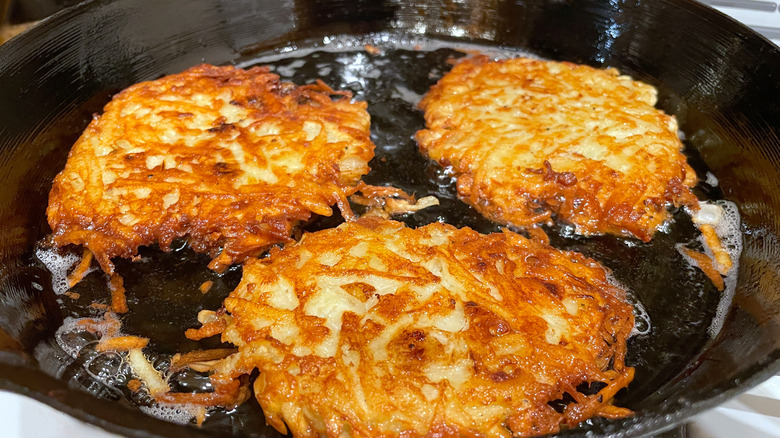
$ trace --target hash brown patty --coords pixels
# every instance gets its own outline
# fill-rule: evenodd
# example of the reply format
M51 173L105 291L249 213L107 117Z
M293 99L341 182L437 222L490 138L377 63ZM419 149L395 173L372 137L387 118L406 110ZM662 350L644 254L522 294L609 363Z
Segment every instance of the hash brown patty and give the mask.
M54 180L47 213L56 245L86 245L107 273L113 273L112 257L132 257L140 246L157 243L166 250L174 238L187 237L192 248L215 257L209 267L218 270L262 252L272 244L289 241L294 226L315 214L329 216L332 204L346 205L346 197L367 169L375 147L369 139L370 119L364 102L351 102L349 93L334 91L320 81L304 87L282 81L266 67L242 68L200 65L178 74L136 84L117 94L106 106L102 115L96 116L70 151L65 168Z
M634 325L632 308L625 300L625 291L611 284L607 273L598 263L577 253L560 251L509 231L488 235L439 223L411 230L401 223L377 218L367 218L303 236L301 242L272 250L269 258L247 261L240 284L224 302L226 325L221 340L237 345L240 351L217 366L219 381L260 371L253 389L269 423L283 434L289 429L295 437L531 436L554 432L563 424L572 426L594 415L618 418L631 412L611 405L612 396L631 381L634 370L623 365L627 338ZM577 390L594 382L605 383L589 395ZM575 400L562 409L566 393ZM550 402L560 403L557 411Z
M476 56L460 62L434 86L421 101L427 128L416 133L421 152L445 166L451 166L456 177L459 197L490 219L500 223L528 227L549 221L552 216L575 226L577 233L586 235L608 233L648 240L670 217L666 207L671 205L697 208L698 202L689 189L696 183L696 176L683 154L675 119L654 108L657 92L654 87L621 75L614 69L601 70L582 65L522 58L493 61L484 56Z

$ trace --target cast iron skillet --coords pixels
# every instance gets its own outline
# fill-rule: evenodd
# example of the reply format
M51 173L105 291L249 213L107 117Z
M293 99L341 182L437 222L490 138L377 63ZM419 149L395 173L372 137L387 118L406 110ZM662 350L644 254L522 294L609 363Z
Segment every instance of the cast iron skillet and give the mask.
M77 305L52 294L46 273L33 256L33 245L50 232L44 218L52 178L62 168L71 144L114 92L136 82L176 72L199 63L249 63L257 54L338 35L374 35L382 45L382 35L424 36L448 39L454 46L465 41L527 50L541 57L614 67L660 88L660 108L676 115L685 134L689 157L701 177L709 169L719 180L717 187L703 184L697 189L702 196L727 199L739 205L744 239L737 291L723 328L714 338L707 333L719 298L695 271L686 270L664 244L644 246L608 238L581 239L560 237L552 228L553 242L604 260L621 280L646 275L646 286L634 286L652 319L653 332L633 339L628 363L638 368L636 380L617 402L636 411L635 417L617 421L594 420L560 435L640 436L660 432L749 388L780 370L780 195L780 141L774 128L780 125L780 52L756 33L693 1L677 0L424 1L180 0L161 2L122 0L87 2L56 15L0 48L0 353L0 387L32 397L83 420L129 436L275 436L263 423L255 401L201 429L172 424L144 415L128 402L89 386L64 358L51 338L65 317L77 312ZM414 59L388 50L389 69L367 83L344 81L346 64L326 78L335 87L343 86L368 99L379 153L368 182L379 183L394 178L406 189L439 193L444 201L441 209L406 220L412 225L441 218L488 231L492 227L452 197L448 183L437 178L436 168L417 156L409 134L422 126L421 115L392 95L373 96L369 91L383 90L384 81L408 81L411 92L421 94L437 77L414 81ZM130 286L131 307L158 308L162 319L185 313L159 293L144 294ZM148 250L155 265L197 264L200 260L183 249L167 256ZM675 225L658 240L690 239L693 232L685 215L677 213ZM426 65L446 65L446 58L459 55L443 49L423 56ZM311 81L318 70L303 66L288 75L299 82ZM125 325L140 332L151 329L129 315ZM226 292L241 272L235 270L221 278ZM152 269L144 274L153 280L164 278L166 272ZM333 225L335 219L311 224L313 228ZM97 273L82 288L101 283ZM292 67L280 60L276 67ZM214 308L218 302L199 305Z

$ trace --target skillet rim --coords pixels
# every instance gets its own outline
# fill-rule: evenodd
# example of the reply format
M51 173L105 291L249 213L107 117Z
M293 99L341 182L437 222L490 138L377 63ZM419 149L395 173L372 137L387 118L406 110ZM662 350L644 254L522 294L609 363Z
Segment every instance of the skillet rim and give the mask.
M136 418L161 424L161 430L167 430L171 423L147 416L139 411L124 407L122 414L129 420L124 424L119 424L90 413L85 409L91 405L84 397L101 402L97 398L77 390L69 389L65 383L46 374L37 369L5 363L0 355L0 389L30 397L78 419L115 433L133 436L154 437L171 435L160 435L153 431L134 429L130 427ZM633 433L644 435L671 429L694 415L719 404L757 385L769 377L780 372L780 354L764 363L754 365L763 369L756 371L751 368L745 370L733 379L719 383L727 388L713 397L695 401L670 413L666 410L645 412L635 417L638 421L625 430L613 430L626 421L611 422L603 428L608 436L627 436ZM70 16L100 7L111 2L105 0L89 0L70 7L42 20L34 26L11 39L0 47L0 59L7 59L29 41L33 41L57 30L59 24L68 20ZM748 39L760 39L764 45L761 49L780 59L780 49L766 37L745 26L729 16L706 5L690 0L681 0L687 6L713 17L725 31L746 35ZM30 377L42 380L34 384L24 384L14 378L38 371L39 375ZM193 428L182 429L179 425L170 431L180 433L185 430L192 436L215 436ZM584 431L563 432L561 436L575 435ZM668 4L676 3L669 0L662 1ZM5 69L0 63L0 72ZM241 53L235 52L236 59ZM733 302L730 313L734 312Z

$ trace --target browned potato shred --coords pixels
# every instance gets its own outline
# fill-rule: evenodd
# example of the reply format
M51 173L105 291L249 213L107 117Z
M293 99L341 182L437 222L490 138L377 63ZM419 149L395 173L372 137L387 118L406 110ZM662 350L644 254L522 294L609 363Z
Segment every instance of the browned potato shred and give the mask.
M715 261L706 254L697 251L689 248L682 247L681 249L685 255L687 255L695 264L712 282L719 291L724 290L725 286L724 280L716 266Z
M202 283L199 289L201 293L205 294L209 292L213 285L213 281L208 280Z
M81 260L76 267L68 276L68 286L72 288L74 286L82 280L87 273L90 267L91 263L93 259L93 254L88 248L84 248Z
M226 348L227 349L197 350L182 354L178 353L173 356L171 360L170 371L176 371L186 367L194 363L208 362L224 358L236 352L238 350Z
M724 248L722 243L713 226L706 224L704 224L699 226L707 246L712 251L714 259L717 263L716 268L720 274L725 275L729 272L733 265L733 263L728 253Z
M95 349L98 351L128 351L132 349L143 349L148 343L150 339L136 336L116 336L118 337L104 338L98 343Z

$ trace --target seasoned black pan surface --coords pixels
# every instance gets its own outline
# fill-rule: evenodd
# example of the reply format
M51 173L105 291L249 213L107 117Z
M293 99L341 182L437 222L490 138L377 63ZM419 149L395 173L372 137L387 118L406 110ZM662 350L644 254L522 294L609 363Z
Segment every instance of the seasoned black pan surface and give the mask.
M502 2L237 2L171 1L151 9L146 1L87 2L49 20L0 49L0 114L6 122L0 133L0 224L0 386L34 397L85 420L131 436L205 436L275 436L252 399L234 412L218 412L200 429L167 423L142 414L135 406L146 403L122 390L121 363L87 355L73 362L62 352L53 335L66 317L90 315L89 303L107 296L104 277L95 272L77 286L78 300L54 295L48 274L34 256L34 246L49 232L44 213L52 177L62 168L71 144L112 93L132 83L184 69L199 62L273 65L277 74L301 84L320 78L335 88L350 89L358 99L368 101L377 153L367 183L392 184L421 196L436 195L442 204L402 219L414 227L437 219L487 232L499 229L456 198L451 180L438 167L420 156L411 135L424 125L416 101L450 67L449 60L466 55L452 48L479 47L504 54L522 51L543 57L614 67L659 87L662 107L680 120L690 161L701 177L711 170L719 184L701 183L697 189L702 197L735 201L742 215L745 244L733 306L718 336L709 335L722 297L699 271L688 267L673 245L693 241L696 233L686 213L676 212L674 223L650 244L611 237L577 238L556 227L548 230L556 247L584 252L608 265L649 313L649 332L632 337L627 364L637 367L637 378L616 402L637 411L636 417L614 422L597 419L560 435L639 435L660 431L753 385L780 368L780 292L778 235L780 144L772 129L780 120L779 54L765 40L709 10L691 2L564 2L560 1ZM173 352L206 347L184 339L182 330L196 325L197 309L215 309L239 279L240 267L219 276L205 269L206 261L183 246L166 255L153 248L144 251L142 263L118 262L117 269L126 278L131 311L122 319L125 332L150 337L161 362ZM190 388L208 384L201 376L177 375L177 384ZM337 225L339 217L320 219L308 225L311 230ZM197 287L208 278L217 285L204 299ZM365 42L384 50L373 56L361 48ZM112 381L101 378L101 372L116 375Z

